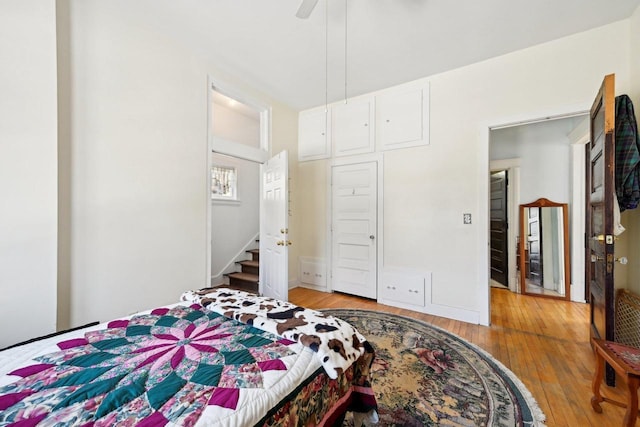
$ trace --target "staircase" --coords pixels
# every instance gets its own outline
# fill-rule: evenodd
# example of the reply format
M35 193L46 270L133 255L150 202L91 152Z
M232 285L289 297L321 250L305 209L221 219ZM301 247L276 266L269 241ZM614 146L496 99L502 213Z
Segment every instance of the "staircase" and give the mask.
M253 249L245 251L251 255L251 260L237 261L236 264L240 266L241 270L240 272L231 273L224 275L229 279L229 288L252 292L257 294L259 291L258 279L259 281L259 249Z

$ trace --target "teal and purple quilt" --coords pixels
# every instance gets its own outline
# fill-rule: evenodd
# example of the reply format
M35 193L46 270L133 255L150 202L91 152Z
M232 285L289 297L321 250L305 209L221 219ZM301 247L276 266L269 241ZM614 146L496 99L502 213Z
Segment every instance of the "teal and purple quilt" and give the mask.
M296 392L310 392L304 388L313 378L313 387L317 388L322 364L313 351L303 344L228 317L197 304L184 303L148 311L81 331L77 331L8 350L0 353L0 426L165 426L250 426L270 422L265 416L289 401L294 401ZM342 396L332 397L336 402L350 393L350 383L340 387L330 386L331 393L338 391ZM334 381L324 376L324 384ZM333 405L325 403L328 413ZM321 421L323 414L314 414Z

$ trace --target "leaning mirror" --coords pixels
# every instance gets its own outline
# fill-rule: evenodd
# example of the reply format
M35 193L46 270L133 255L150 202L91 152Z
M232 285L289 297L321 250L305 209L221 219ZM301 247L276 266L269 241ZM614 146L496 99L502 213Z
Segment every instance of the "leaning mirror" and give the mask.
M556 203L542 198L530 203L520 205L520 230L518 242L518 262L520 273L520 280L521 292L525 294L570 300L570 268L568 226L568 209L566 203Z

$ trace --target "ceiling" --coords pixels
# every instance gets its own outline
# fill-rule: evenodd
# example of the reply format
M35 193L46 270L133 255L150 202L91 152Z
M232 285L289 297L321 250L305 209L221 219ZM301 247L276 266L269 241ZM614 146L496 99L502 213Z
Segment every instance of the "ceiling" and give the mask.
M295 14L302 0L120 0L125 16L191 50L216 66L219 71L233 76L273 98L295 109L303 109L342 99L345 95L345 69L346 73L346 95L350 97L435 74L627 18L640 4L639 0L345 0L320 0L308 20L296 18ZM347 16L345 45L345 10Z

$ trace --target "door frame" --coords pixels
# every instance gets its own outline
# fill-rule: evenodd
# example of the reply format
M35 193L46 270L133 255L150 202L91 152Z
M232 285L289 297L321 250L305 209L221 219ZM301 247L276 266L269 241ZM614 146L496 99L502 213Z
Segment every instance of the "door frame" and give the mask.
M384 196L384 157L382 153L374 153L370 154L333 158L328 162L327 169L326 216L327 220L326 229L326 250L325 255L327 263L327 291L333 292L333 266L332 259L333 235L332 231L333 217L332 188L332 171L334 166L342 166L373 162L377 163L377 204L376 208L377 212L376 237L376 287L378 287L381 281L384 257Z
M478 230L477 249L478 257L477 266L478 278L477 289L479 313L479 324L487 326L491 324L491 308L489 280L490 276L490 252L489 247L490 227L489 208L490 188L489 183L490 159L489 150L491 131L502 128L535 123L554 119L567 118L584 115L588 115L591 107L590 103L582 103L580 104L568 105L545 111L541 111L489 119L480 123L478 129L478 141L480 153L478 157L477 190L480 196L478 202L479 224L483 224ZM578 296L572 287L571 292L572 302ZM581 294L584 295L584 288Z

